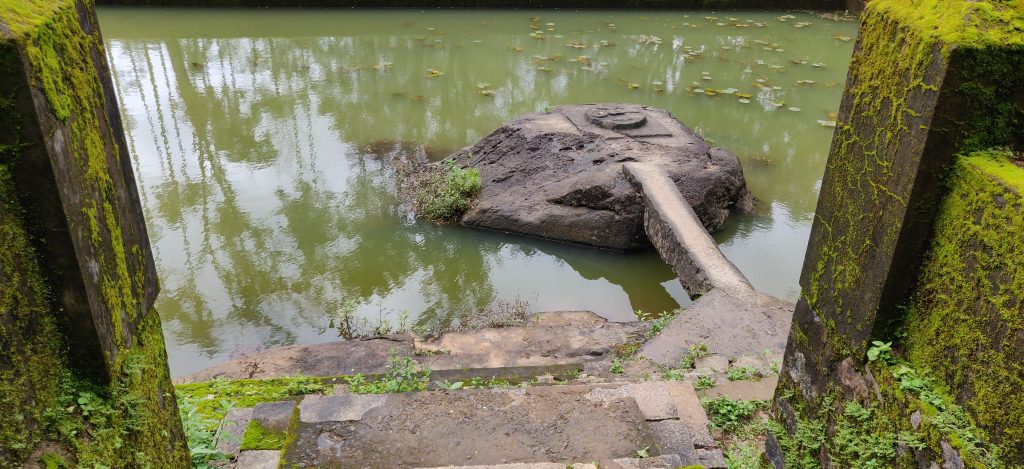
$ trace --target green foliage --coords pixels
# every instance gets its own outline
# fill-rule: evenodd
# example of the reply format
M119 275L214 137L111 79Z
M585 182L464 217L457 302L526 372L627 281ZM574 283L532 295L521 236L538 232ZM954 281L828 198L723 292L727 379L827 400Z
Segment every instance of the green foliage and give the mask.
M747 380L751 380L759 377L759 371L755 368L747 366L742 367L731 367L727 369L726 373L729 381Z
M680 368L685 369L691 369L694 367L696 360L708 357L710 354L707 344L700 343L695 345L691 345L686 353L682 357L680 361Z
M351 392L358 394L375 394L423 391L430 381L430 369L422 369L416 361L409 357L400 357L392 355L387 372L380 379L371 381L366 379L361 373L347 378Z
M717 385L717 382L714 377L708 376L698 376L694 384L694 389L698 391L702 391L713 387Z
M760 459L761 452L750 442L745 444L735 445L731 447L726 455L726 459L727 469L757 469L761 468Z
M228 456L216 449L215 432L220 421L205 416L199 412L196 398L186 397L179 400L179 412L190 454L193 468L202 469L210 467L210 461L225 460Z
M649 322L650 327L645 336L645 340L652 338L658 334L672 322L683 310L675 310L671 312L664 312L658 317L645 313L641 310L637 310L636 314L639 320Z
M873 341L871 346L867 349L867 357L869 361L883 360L881 361L887 364L891 363L893 358L892 353L892 342Z
M464 382L460 381L452 382L447 379L443 381L435 381L434 384L436 388L443 390L457 390L463 388Z
M608 372L615 374L624 374L623 361L623 357L615 357L613 360Z
M448 160L444 171L431 171L427 177L427 181L416 191L416 204L419 214L435 222L446 222L455 220L469 208L472 198L480 191L481 187L479 172L474 168L462 168L456 165L454 160Z
M760 409L767 408L769 402L765 401L755 401L733 400L725 396L721 396L714 399L705 398L701 400L701 404L704 408L713 427L729 432L737 430L753 416Z

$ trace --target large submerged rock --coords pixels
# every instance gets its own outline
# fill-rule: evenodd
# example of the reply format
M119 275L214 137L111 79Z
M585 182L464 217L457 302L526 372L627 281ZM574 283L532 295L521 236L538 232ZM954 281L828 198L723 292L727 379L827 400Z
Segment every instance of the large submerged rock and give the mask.
M548 112L527 114L501 127L476 144L453 155L459 163L479 169L483 189L461 221L466 225L505 231L623 251L648 245L643 226L643 202L622 172L622 164L629 162L649 163L665 170L710 232L720 229L732 211L750 208L751 202L738 158L723 149L710 147L700 137L665 110L630 104L589 104L557 107Z

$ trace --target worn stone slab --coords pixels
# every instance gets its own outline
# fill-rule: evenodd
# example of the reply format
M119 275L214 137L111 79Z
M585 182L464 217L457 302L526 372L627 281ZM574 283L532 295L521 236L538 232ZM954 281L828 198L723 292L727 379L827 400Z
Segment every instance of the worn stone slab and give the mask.
M697 454L701 465L708 469L727 469L728 465L723 453L720 449L697 449Z
M646 420L653 421L680 418L674 401L670 393L670 382L644 382L642 383L632 383L612 388L596 388L587 394L587 398L595 401L608 402L624 398L631 398L637 403Z
M752 292L754 288L736 266L724 256L674 182L663 169L649 164L629 163L623 166L623 172L634 186L642 193L644 201L644 225L647 236L658 252L678 276L685 289L691 297L705 294L713 288L723 289L737 295Z
M695 360L694 365L694 369L707 369L716 373L721 373L726 371L729 366L729 358L722 355L713 354L707 357Z
M359 421L368 411L385 405L388 400L388 395L374 394L349 394L329 396L313 394L305 396L299 406L300 414L300 422L307 423L323 422L328 421L334 422Z
M277 450L248 450L242 452L236 460L235 465L236 469L278 469L281 455L281 451Z
M280 402L265 403L257 404L252 410L251 419L259 422L262 427L268 430L276 432L286 432L295 406L295 401L278 401Z
M413 335L402 334L362 340L339 341L319 344L310 344L279 347L249 354L243 357L230 360L192 374L175 379L176 384L206 381L217 378L243 379L250 378L268 379L290 376L300 373L307 376L335 376L361 373L365 374L382 373L387 369L392 351L400 355L413 355ZM259 363L259 372L251 375L252 363Z
M725 396L734 400L770 400L774 397L774 393L778 383L779 377L778 375L767 376L757 381L750 380L730 381L723 379L719 379L717 385L704 391L707 396L712 398L720 396Z
M415 343L418 350L434 350L447 352L428 357L430 369L443 370L470 368L489 368L554 365L559 364L580 364L598 359L613 352L617 347L641 339L647 326L641 323L616 323L603 320L597 324L547 327L540 326L476 330L446 334L435 340ZM551 321L564 320L564 316Z
M462 466L448 466L429 468L415 468L418 469L566 469L569 465L562 463L513 463L509 464L484 465ZM571 465L574 469L598 469L598 467L592 464L579 464L575 463Z
M302 418L295 443L286 452L286 464L302 462L309 466L373 467L405 468L409 467L480 466L511 463L541 463L555 461L587 461L632 457L639 448L650 447L652 456L657 456L655 439L640 408L632 398L625 397L608 401L593 401L585 397L594 386L539 386L526 388L405 393L388 395L385 403L364 414L358 422L314 422L319 416Z
M639 353L643 356L664 365L675 365L691 346L706 344L711 353L731 358L764 353L766 350L780 355L784 352L793 310L792 304L760 293L738 297L720 289L714 289L697 300L656 336L646 343Z
M679 465L685 466L699 463L695 448L687 424L680 420L664 420L649 423L651 429L655 436L662 454L672 454L678 456L680 461Z
M714 447L716 443L710 432L708 419L691 384L684 381L670 382L669 392L674 401L680 420L686 425L695 448L707 448Z
M622 469L674 469L683 465L679 456L672 454L645 458L621 458L610 461ZM608 467L608 464L602 464L602 467Z
M359 373L366 375L385 373L392 354L412 357L422 365L437 371L471 369L492 369L578 365L600 359L625 344L641 340L649 325L639 322L620 323L607 321L589 312L552 312L533 315L527 326L495 329L486 329L446 334L436 339L423 341L406 334L367 339L279 347L237 358L177 379L175 383L187 383L220 378L278 378L300 373L307 376L335 376ZM254 363L259 365L259 372L250 376ZM414 355L418 351L434 352L430 354ZM494 370L492 374L508 374Z
M253 408L236 408L228 411L221 423L217 433L217 442L216 449L225 454L232 456L238 455L244 431L253 413Z

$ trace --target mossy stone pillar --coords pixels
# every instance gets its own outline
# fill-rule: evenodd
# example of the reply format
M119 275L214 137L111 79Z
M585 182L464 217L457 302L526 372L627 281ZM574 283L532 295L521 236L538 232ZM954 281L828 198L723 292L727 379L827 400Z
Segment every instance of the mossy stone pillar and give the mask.
M814 414L823 400L863 393L865 381L861 378L866 351L872 338L888 337L904 320L910 294L931 238L937 211L945 193L943 182L956 155L997 146L1022 147L1024 139L1024 2L955 0L871 0L864 11L823 182L801 278L802 295L796 307L779 389L777 405L791 432L800 413Z
M45 466L76 467L188 467L189 456L170 379L160 321L153 305L158 289L155 268L92 0L0 0L0 410L0 467Z
M0 16L3 91L12 111L24 118L17 129L1 129L21 147L10 155L12 176L45 264L43 272L62 312L62 319L76 363L109 377L116 370L121 348L131 347L139 324L151 309L158 290L155 269L144 221L94 8L88 1L4 0Z

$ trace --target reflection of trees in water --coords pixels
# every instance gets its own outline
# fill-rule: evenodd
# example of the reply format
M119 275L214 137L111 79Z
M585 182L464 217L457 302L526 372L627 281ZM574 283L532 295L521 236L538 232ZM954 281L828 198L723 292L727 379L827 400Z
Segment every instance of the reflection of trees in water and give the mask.
M449 150L470 142L511 117L552 103L595 101L595 96L636 100L669 108L695 127L712 107L720 121L734 123L736 142L754 141L795 150L774 154L776 167L747 170L748 176L766 188L771 172L791 171L793 180L772 190L764 204L783 198L796 218L808 215L814 209L814 183L820 175L790 168L821 167L789 144L778 123L770 124L748 108L715 105L711 98L676 102L672 94L655 95L609 90L617 75L586 72L564 60L549 73L534 71L529 54L508 53L507 47L536 45L523 34L491 36L485 46L449 44L436 49L408 36L363 35L350 37L206 38L113 41L110 51L146 212L164 272L160 306L173 339L213 353L225 348L225 334L257 334L265 344L292 343L311 328L323 327L342 299L355 298L373 308L378 300L418 293L425 303L423 317L443 319L488 305L496 296L489 270L504 243L465 236L461 230L405 221L387 161L418 151L418 147L377 140L418 142ZM580 250L550 248L540 242L533 249L561 258L587 279L604 278L624 288L633 305L672 301L658 284L671 276L668 270L613 268ZM636 81L680 79L684 58L668 47L640 53L623 43L622 51L594 52ZM478 96L476 86L484 81L499 91L492 97ZM566 52L562 41L547 41L545 55ZM809 123L787 127L791 133L821 131ZM426 68L441 68L446 74L435 81L424 77ZM379 71L372 66L395 61L394 69ZM459 47L486 47L469 55ZM735 225L741 231L754 228L750 223ZM474 58L488 53L486 64Z

